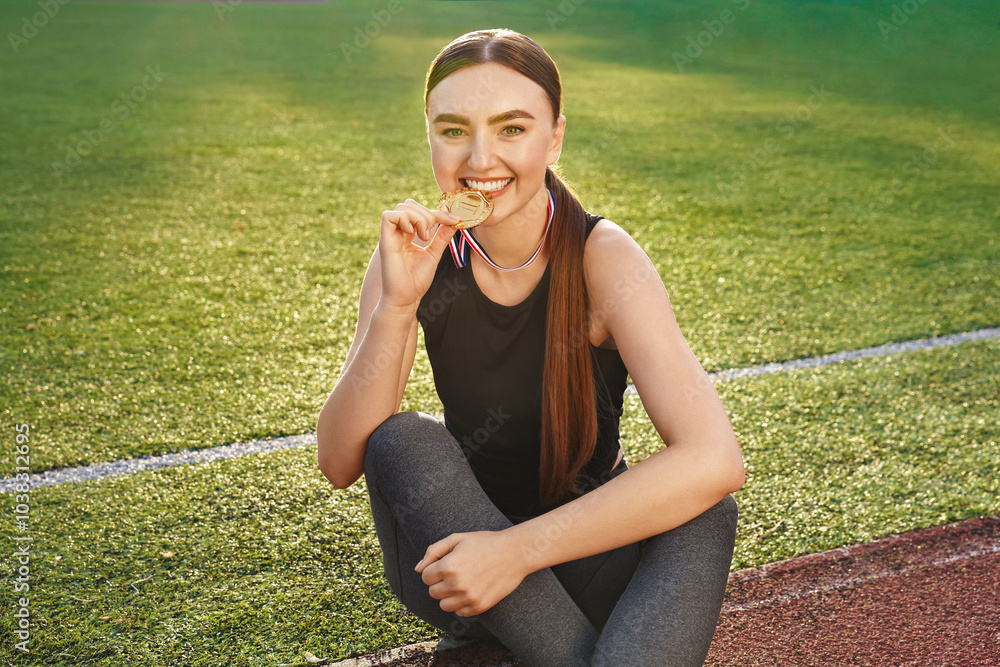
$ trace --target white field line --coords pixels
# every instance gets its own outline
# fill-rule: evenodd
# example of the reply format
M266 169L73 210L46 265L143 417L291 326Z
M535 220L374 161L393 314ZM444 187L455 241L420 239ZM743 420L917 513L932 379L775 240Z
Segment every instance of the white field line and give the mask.
M32 488L70 482L77 482L139 472L147 470L233 458L245 455L274 451L291 447L316 446L315 433L307 434L200 449L167 454L106 462L71 468L62 468L28 476ZM905 352L960 344L966 342L1000 337L1000 327L937 337L901 342L825 355L715 372L709 376L713 382L752 377L784 371L818 367L867 357L884 356ZM14 491L18 480L14 477L0 478L0 494ZM629 385L625 396L637 394L633 385Z
M917 570L944 565L969 559L1000 552L1000 544L994 544L989 546L942 558L926 563L917 564L898 569L887 568L881 571L834 581L827 584L802 591L775 596L767 599L741 604L724 604L722 614L742 612L760 607L784 603L791 600L800 599L821 593L840 589L905 574ZM851 549L847 549L848 555Z
M174 466L207 462L278 450L293 447L316 445L315 433L267 440L247 442L196 450L186 450L175 453L106 462L71 468L56 469L39 474L30 474L29 478L32 488L70 482L78 482ZM0 493L13 492L17 479L12 477L0 479Z
M954 345L966 342L1000 337L1000 328L988 328L975 331L901 342L866 348L780 362L774 362L757 366L719 371L709 374L711 381L721 381L752 377L785 371L812 368L869 357L884 356L905 352ZM636 393L634 386L630 385L625 395Z

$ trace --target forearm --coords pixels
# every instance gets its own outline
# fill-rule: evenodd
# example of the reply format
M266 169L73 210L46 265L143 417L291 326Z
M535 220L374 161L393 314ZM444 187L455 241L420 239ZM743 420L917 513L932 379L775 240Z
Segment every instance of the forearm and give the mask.
M371 320L356 354L350 359L320 413L317 424L317 439L320 468L333 484L342 488L350 485L363 473L364 451L369 436L379 425L398 410L401 379L406 358L407 342L412 330L415 313L407 310L389 308L379 304L372 312Z
M743 485L742 459L732 454L729 447L719 447L713 456L695 449L678 446L663 449L591 492L541 516L506 530L514 548L520 553L529 572L614 549L673 529L701 514Z

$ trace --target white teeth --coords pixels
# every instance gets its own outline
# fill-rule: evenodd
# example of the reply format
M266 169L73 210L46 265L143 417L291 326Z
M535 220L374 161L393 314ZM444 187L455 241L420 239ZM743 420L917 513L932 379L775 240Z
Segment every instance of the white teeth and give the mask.
M463 179L463 180L467 187L471 187L482 190L489 191L496 191L501 189L511 182L513 178L507 178L509 179L488 182L476 181L468 179Z

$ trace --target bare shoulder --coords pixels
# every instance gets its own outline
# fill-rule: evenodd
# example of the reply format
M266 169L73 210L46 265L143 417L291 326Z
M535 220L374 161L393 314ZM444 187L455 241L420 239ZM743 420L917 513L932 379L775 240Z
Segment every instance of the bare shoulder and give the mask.
M584 256L584 262L588 291L592 298L597 297L592 303L598 306L604 298L616 299L627 296L641 284L653 283L662 287L662 283L650 259L632 236L613 221L602 219L596 224L587 241Z
M614 340L613 332L644 304L667 302L664 285L653 264L645 252L628 233L613 221L601 219L592 231L585 247L584 262L587 289L591 315L591 339L594 344L607 345L609 340Z
M597 253L606 252L613 249L618 244L636 244L630 235L616 223L603 217L596 223L587 240L586 253L588 257Z

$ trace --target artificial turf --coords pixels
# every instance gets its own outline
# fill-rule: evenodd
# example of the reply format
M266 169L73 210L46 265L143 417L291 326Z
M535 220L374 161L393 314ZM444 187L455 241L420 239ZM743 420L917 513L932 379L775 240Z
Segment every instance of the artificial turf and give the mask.
M1000 61L995 10L989 2L925 3L892 30L894 4L879 2L405 3L358 54L344 49L384 5L356 2L308 4L69 2L17 49L9 38L41 5L17 1L0 4L0 141L0 369L0 409L7 424L30 423L32 471L311 431L352 337L361 275L375 242L380 212L411 196L427 205L437 199L423 128L422 87L426 67L441 46L466 30L503 25L531 35L553 55L563 75L569 124L561 165L587 207L625 226L656 262L691 348L709 371L1000 325ZM380 579L361 487L337 493L319 477L310 452L298 451L32 492L39 550L37 663L149 664L269 664L294 661L304 650L338 656L427 635L427 627L403 619ZM1000 509L996 499L998 346L979 342L947 350L719 385L744 446L750 480L740 499L744 517L737 567ZM438 410L426 357L419 354L403 408ZM622 429L632 460L657 442L636 404L631 404ZM718 35L701 36L726 9L734 14ZM690 38L705 45L688 64Z
M31 598L34 612L34 665L272 665L303 662L304 653L331 659L440 635L404 611L385 583L363 480L346 491L335 491L317 471L312 449L298 448L236 459L33 490L30 532L35 541ZM992 340L717 384L747 459L748 482L737 495L741 516L734 568L749 567L899 532L995 512L1000 486L995 471L1000 449L997 427L1000 341ZM633 464L661 446L637 398L629 398L623 420L628 461ZM8 558L0 566L8 582L15 574Z

